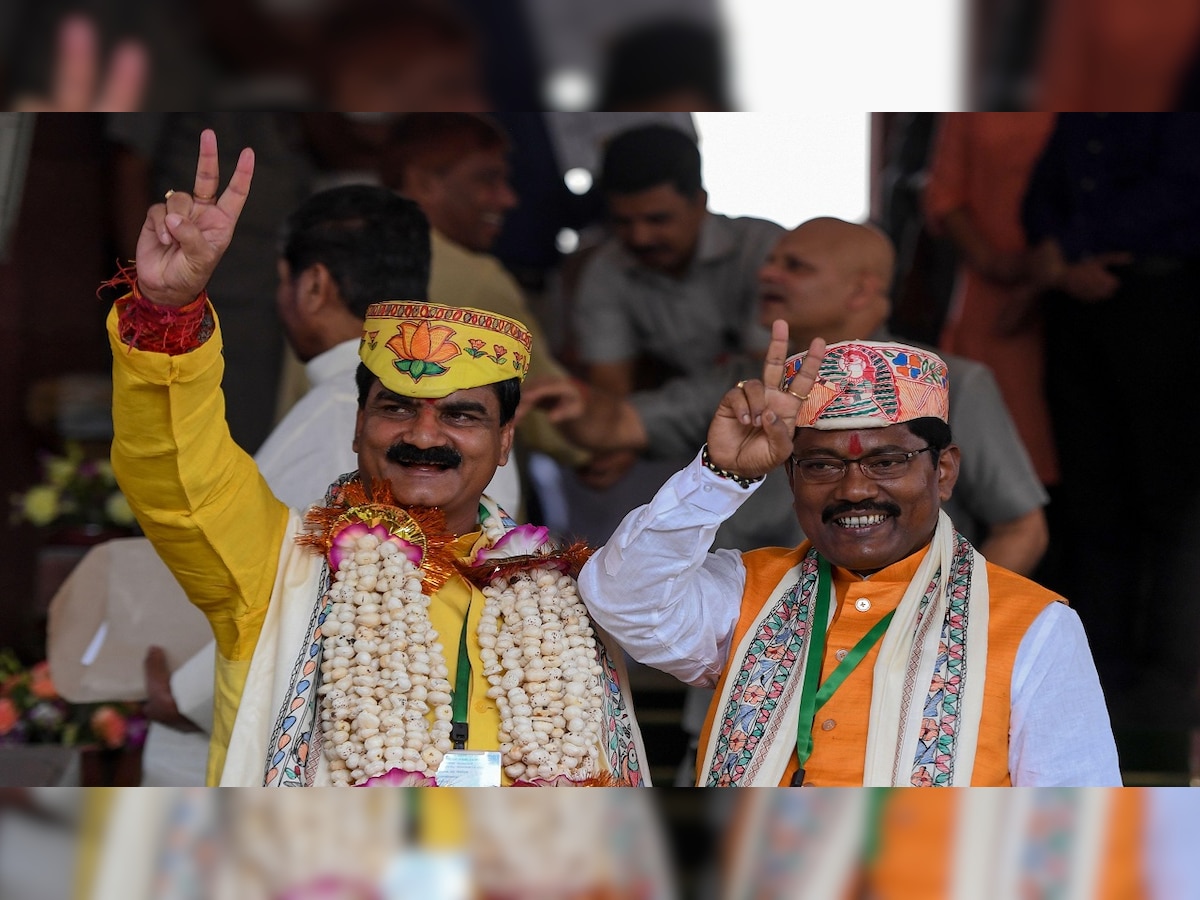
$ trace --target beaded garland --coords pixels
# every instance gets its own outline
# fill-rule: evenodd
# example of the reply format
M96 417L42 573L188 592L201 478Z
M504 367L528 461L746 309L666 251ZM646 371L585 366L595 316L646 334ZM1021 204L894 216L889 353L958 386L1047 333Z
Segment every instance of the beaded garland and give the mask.
M578 597L575 579L544 556L545 563L523 570L498 572L482 590L486 599L478 632L485 675L491 685L487 695L496 701L501 719L499 736L505 774L513 780L554 782L562 778L575 783L598 777L604 697L596 639L584 606ZM490 539L503 525L492 517L484 523L485 533ZM526 554L521 559L540 561L538 557ZM537 529L544 541L546 529Z
M499 748L506 777L519 784L603 783L601 756L604 694L597 641L573 577L589 551L580 544L555 553L547 540L547 529L525 525L509 531L495 515L484 520L480 542L470 560L451 560L444 551L452 538L436 536L442 523L437 510L405 510L392 504L387 486L375 485L369 496L359 482L349 482L338 505L309 512L310 533L302 541L327 552L334 575L327 597L331 605L322 646L322 683L318 689L323 749L334 785L433 784L439 763L451 747L452 692L443 645L428 616L432 595L455 570L477 585L485 597L477 635L489 694L500 712Z

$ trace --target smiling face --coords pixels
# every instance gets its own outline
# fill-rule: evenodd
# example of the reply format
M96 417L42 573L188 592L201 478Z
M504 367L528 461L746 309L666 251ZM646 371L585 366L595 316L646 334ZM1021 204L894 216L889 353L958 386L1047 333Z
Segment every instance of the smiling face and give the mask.
M509 182L509 167L504 148L497 148L468 151L443 171L418 176L412 193L433 226L452 240L472 250L483 253L490 249L501 231L506 213L517 206L518 199Z
M397 395L376 380L371 386L364 405L358 414L354 443L364 479L387 479L398 502L405 505L438 506L445 512L447 527L457 535L478 529L478 501L499 466L507 462L513 439L514 423L500 424L500 406L495 386L490 385L459 390L439 399L424 399Z
M940 505L948 500L958 476L960 455L957 445L949 444L932 463L933 454L922 452L913 457L900 478L876 481L864 475L859 466L850 464L841 480L816 485L805 482L789 466L796 516L801 527L816 549L836 565L866 575L908 557L930 541L937 526ZM798 428L793 443L794 458L835 457L846 460L882 453L907 453L928 446L904 424L848 431Z

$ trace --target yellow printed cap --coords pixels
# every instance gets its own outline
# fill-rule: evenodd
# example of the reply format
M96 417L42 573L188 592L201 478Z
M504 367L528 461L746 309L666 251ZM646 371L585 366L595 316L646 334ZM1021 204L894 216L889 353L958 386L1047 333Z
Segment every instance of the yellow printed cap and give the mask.
M515 377L523 380L528 371L532 341L530 333L524 324L514 319L474 308L447 306L419 301L386 301L373 304L367 310L359 352L360 358L388 389L400 395L427 398L443 397L458 390L492 384Z

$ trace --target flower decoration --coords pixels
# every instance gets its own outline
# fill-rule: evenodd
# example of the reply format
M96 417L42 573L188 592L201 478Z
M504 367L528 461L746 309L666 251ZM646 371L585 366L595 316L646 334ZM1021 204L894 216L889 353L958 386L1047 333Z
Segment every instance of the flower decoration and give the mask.
M351 562L357 543L366 534L374 534L379 543L390 542L414 565L421 565L425 572L426 585L434 591L454 574L454 561L446 549L455 538L446 531L443 512L435 507L401 507L396 503L389 482L377 479L368 487L357 477L338 487L330 506L310 508L305 519L306 532L297 538L297 543L327 555L332 573L339 571L347 559Z
M414 565L419 564L424 552L421 547L404 539L391 534L385 525L379 524L372 526L361 520L341 527L333 536L329 551L329 558L331 569L336 572L340 569L342 560L356 551L356 545L360 537L366 534L373 534L381 543L391 541Z
M402 322L398 333L388 340L386 346L394 352L398 358L394 363L397 369L408 374L415 382L427 375L441 375L447 370L446 363L461 353L460 348L449 340L455 333L455 329L442 325L431 325L427 320L418 323Z
M509 530L498 538L483 538L461 570L464 576L480 587L490 583L497 578L506 579L532 566L546 566L575 577L593 551L582 541L563 547L550 538L549 528L525 524Z
M140 703L122 702L71 704L60 697L54 685L48 662L43 660L30 667L24 666L10 648L0 649L0 744L60 744L70 746L97 746L109 749L142 746L148 725Z
M420 772L408 771L398 767L390 769L383 774L369 778L358 786L365 787L437 787L436 779Z
M535 526L531 524L524 524L514 528L507 532L490 546L481 549L473 556L476 562L526 556L538 553L549 542L549 529L544 526Z
M40 461L44 481L11 498L13 523L25 521L40 527L71 525L134 530L136 521L127 501L118 486L109 460L88 458L80 444L68 441L63 454L45 454Z

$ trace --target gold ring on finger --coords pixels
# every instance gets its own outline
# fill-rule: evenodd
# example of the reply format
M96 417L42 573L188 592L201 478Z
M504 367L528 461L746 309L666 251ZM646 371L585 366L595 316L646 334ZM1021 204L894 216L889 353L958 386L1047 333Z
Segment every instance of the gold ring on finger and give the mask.
M786 389L786 392L802 402L809 400L809 394L801 395L796 393L790 389Z
M173 189L168 189L164 195L164 200L169 200L174 193L177 192Z
M745 380L741 380L736 383L735 388L740 389L742 389L746 383L746 381Z
M213 202L215 199L215 195L202 195L193 193L193 199L198 202Z

